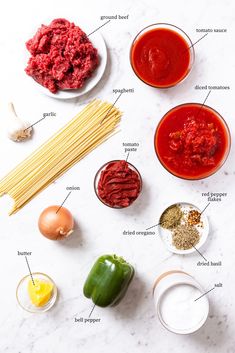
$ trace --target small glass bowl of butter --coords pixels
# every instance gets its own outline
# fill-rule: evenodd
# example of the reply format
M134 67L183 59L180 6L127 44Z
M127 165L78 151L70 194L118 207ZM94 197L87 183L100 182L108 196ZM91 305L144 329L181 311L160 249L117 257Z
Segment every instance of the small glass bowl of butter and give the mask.
M32 313L45 312L49 310L55 303L57 298L58 292L57 288L53 280L47 275L39 272L36 272L31 275L28 275L22 278L19 283L16 290L16 297L19 305L25 310Z

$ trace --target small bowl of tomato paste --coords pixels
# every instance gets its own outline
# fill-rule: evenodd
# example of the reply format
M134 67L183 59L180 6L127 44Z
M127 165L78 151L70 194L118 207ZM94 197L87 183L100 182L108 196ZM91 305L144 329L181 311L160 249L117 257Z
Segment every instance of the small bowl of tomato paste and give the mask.
M149 85L158 88L169 88L175 86L186 78L190 72L193 65L195 55L193 45L190 39L186 33L176 26L164 23L158 23L146 27L140 31L134 39L131 46L130 53L130 62L134 72L140 80Z
M175 107L166 113L158 124L155 134L154 141L155 149L158 159L168 172L182 179L194 180L206 178L215 173L223 165L227 158L230 150L231 140L229 129L225 121L219 113L210 107L197 103L187 103Z
M95 177L94 184L95 192L99 200L107 206L118 209L127 207L131 205L138 197L141 191L142 187L142 179L140 174L138 170L130 163L124 160L114 160L104 164L98 171Z

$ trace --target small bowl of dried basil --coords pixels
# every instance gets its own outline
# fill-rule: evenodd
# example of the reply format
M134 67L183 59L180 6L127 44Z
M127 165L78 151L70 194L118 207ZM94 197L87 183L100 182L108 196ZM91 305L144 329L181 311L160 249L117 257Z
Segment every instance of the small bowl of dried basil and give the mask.
M166 246L171 252L179 254L188 254L194 252L203 246L208 236L209 232L209 225L207 217L204 211L203 214L200 209L196 206L190 203L184 202L179 202L181 203L176 203L166 208L161 215L159 221L159 233L162 239Z

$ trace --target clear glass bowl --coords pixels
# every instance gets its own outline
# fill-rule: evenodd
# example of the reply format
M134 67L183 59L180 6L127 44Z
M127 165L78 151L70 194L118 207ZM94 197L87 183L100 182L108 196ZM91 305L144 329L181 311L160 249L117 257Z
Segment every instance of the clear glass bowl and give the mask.
M184 103L173 108L166 113L159 122L155 132L154 139L154 144L155 152L157 156L159 161L166 170L173 175L179 178L186 180L200 180L208 177L216 173L223 165L226 161L228 157L230 151L231 145L231 137L229 128L226 122L220 114L215 110L209 106L203 104L203 108L201 103ZM162 159L158 152L156 145L156 138L158 131L158 129L163 121L168 115L169 114L178 109L187 105L192 106L198 106L199 110L205 108L212 111L212 113L216 116L223 126L226 136L227 144L223 157L219 163L213 168L209 171L202 174L198 176L185 176L178 174L165 164Z
M136 36L133 41L131 45L129 59L130 57L130 63L133 70L136 75L141 81L150 86L153 87L161 89L165 89L173 87L184 81L187 77L191 71L192 69L195 58L195 53L193 44L190 38L189 37L183 30L176 26L171 24L165 23L155 23L157 24L152 24L142 29ZM188 50L190 51L190 59L188 68L184 75L181 77L175 82L171 84L165 85L155 85L150 83L146 81L139 75L134 66L132 60L132 54L136 41L145 33L154 29L168 29L174 31L184 39L188 46Z
M119 209L128 207L132 205L136 200L139 196L141 192L142 188L142 178L139 172L136 167L134 167L131 163L127 162L130 169L134 170L138 175L140 182L140 190L138 195L137 198L130 203L130 205L126 206L112 206L108 204L99 196L98 191L98 185L100 178L101 172L111 163L118 162L121 160L113 160L104 164L97 172L95 176L94 183L94 188L97 198L105 205L111 208Z
M33 279L39 279L53 284L53 289L51 297L47 303L44 306L40 307L33 305L30 299L28 292L28 285L29 281L32 281L31 276L27 275L21 279L17 287L16 292L16 297L19 305L25 310L32 313L45 312L52 308L52 307L55 303L57 298L58 292L57 288L53 280L47 275L39 272L34 272L36 273L32 273Z

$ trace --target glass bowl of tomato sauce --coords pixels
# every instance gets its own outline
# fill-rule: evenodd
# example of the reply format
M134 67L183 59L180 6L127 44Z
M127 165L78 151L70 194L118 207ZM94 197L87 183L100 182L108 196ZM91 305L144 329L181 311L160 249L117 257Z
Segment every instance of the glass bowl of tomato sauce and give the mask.
M95 176L94 183L94 187L96 195L100 201L104 204L109 207L118 209L125 208L131 205L138 197L142 189L142 178L137 168L130 163L124 160L113 160L104 164L97 172Z
M168 88L173 87L184 80L187 77L191 70L193 65L195 56L193 44L187 34L177 26L165 23L158 23L147 26L137 34L132 43L130 51L130 62L134 72L140 80L149 85L156 88Z
M208 177L218 171L225 162L230 151L231 139L229 128L226 122L218 112L208 106L197 103L186 103L175 107L166 113L160 121L156 129L154 140L155 151L160 162L168 172L180 178L190 180L196 180Z

